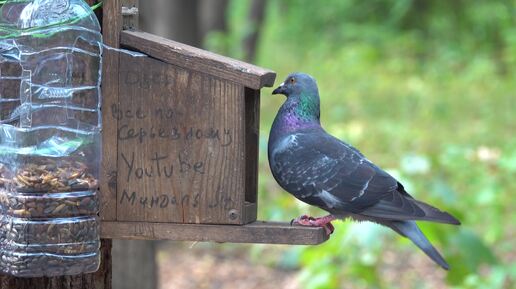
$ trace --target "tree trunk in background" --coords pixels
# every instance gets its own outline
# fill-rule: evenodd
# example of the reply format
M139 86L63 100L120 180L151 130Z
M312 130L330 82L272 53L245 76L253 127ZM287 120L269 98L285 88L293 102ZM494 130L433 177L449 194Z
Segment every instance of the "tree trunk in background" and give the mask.
M102 240L101 253L101 264L99 270L95 273L70 276L54 277L50 278L46 277L36 278L20 278L4 275L0 275L0 289L111 289L111 240Z
M112 254L113 258L113 289L153 289L157 288L157 265L155 259L155 246L156 242L152 241L130 240L116 240L113 244Z
M252 2L249 11L248 18L251 29L248 35L244 38L243 43L244 51L245 55L244 57L246 61L251 62L253 61L256 55L257 44L261 29L264 17L264 13L266 5L266 0L252 0Z
M227 32L227 27L226 12L228 4L228 0L201 0L199 14L199 20L200 34L202 39L204 39L208 33L214 31Z
M201 45L201 37L199 31L199 27L197 19L199 2L198 0L146 0L140 2L139 13L139 25L141 30L183 43L198 47Z

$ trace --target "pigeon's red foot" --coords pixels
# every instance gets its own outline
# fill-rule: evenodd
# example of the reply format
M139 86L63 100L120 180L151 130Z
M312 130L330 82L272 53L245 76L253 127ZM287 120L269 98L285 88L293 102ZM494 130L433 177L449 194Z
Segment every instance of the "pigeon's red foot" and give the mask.
M333 215L329 215L317 218L312 217L307 215L303 215L291 221L291 225L295 224L303 226L319 227L323 227L328 235L332 234L334 230L334 226L330 222L336 219Z

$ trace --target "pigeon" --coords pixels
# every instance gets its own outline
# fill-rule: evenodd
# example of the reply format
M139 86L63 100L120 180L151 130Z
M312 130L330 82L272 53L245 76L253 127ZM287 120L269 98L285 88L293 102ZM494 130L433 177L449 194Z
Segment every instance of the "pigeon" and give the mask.
M320 100L316 80L308 74L300 73L292 73L271 94L285 94L286 99L276 116L271 129L268 145L268 156L270 168L274 178L282 188L301 201L328 211L329 215L317 218L304 215L290 222L299 225L324 227L330 235L334 229L331 224L332 220L350 218L357 221L370 221L390 228L399 234L409 239L441 267L448 271L449 265L428 240L414 221L427 221L450 224L460 225L459 220L447 213L414 198L408 193L400 182L366 158L359 150L331 135L324 130L320 122Z

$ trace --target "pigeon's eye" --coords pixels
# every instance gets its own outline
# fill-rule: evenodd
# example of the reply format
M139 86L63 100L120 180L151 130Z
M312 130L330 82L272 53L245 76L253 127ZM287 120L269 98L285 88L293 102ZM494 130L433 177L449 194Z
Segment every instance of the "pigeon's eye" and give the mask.
M294 84L296 82L295 78L290 78L290 83Z

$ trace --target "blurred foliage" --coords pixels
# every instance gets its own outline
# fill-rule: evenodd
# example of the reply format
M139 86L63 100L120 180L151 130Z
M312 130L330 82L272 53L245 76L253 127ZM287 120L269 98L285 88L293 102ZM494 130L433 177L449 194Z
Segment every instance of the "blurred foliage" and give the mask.
M423 231L442 252L453 268L442 276L451 288L516 288L516 228L512 222L516 221L516 204L513 196L516 189L516 66L516 0L458 0L454 1L394 0L285 1L269 0L256 64L278 71L278 83L291 71L307 72L318 79L322 104L322 123L329 132L357 147L372 160L402 181L411 194L459 217L464 225L457 227L420 222ZM432 284L421 283L421 276L413 274L421 259L431 272L440 270L408 241L377 225L345 221L336 223L336 231L327 243L313 247L287 247L280 250L265 246L255 246L251 252L257 261L289 269L300 269L299 277L305 288L389 288L408 287L433 288ZM263 89L260 151L259 218L287 221L303 213L324 214L297 201L277 186L269 171L266 152L268 132L275 113L284 99L270 95L270 89ZM245 25L249 1L232 1L229 10L230 32L226 35L211 35L207 42L209 48L237 57L242 55L240 41L250 29Z

